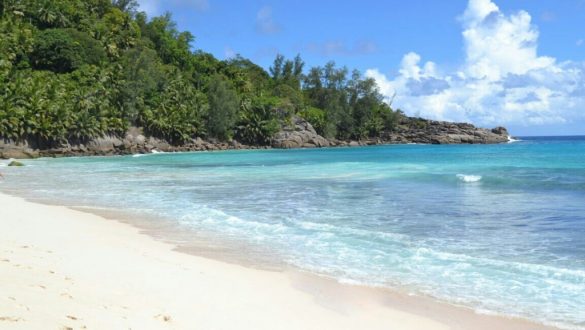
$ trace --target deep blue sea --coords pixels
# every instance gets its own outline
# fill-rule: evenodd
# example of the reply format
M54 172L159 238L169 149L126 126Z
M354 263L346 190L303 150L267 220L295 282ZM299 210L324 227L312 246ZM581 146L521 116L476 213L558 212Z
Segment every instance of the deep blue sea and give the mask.
M519 316L567 328L585 328L585 137L524 138L514 143L495 145L399 145L354 148L210 152L134 156L30 160L24 168L0 167L6 178L0 185L0 190L14 194L87 206L118 208L176 224L185 237L207 235L230 246L251 246L250 253L269 253L286 265L352 283L401 289L472 307L481 312Z

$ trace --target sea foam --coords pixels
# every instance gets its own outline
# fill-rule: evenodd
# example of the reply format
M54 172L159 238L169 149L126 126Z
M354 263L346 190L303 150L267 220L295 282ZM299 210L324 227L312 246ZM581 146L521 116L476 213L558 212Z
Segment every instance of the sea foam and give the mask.
M219 254L244 254L247 260L283 265L354 284L402 289L488 313L524 318L568 329L585 328L585 243L582 239L585 222L585 168L585 140L526 139L524 143L471 146L386 146L367 148L307 150L233 151L221 153L148 154L144 160L159 157L156 161L135 161L128 157L114 157L39 159L26 162L35 165L17 169L0 168L0 172L9 172L11 180L0 181L2 188L35 198L62 198L70 204L129 210L149 219L177 227L178 237L164 237L177 244L195 245L198 237L208 238Z
M508 143L512 143L517 142L523 141L522 140L514 138L515 137L509 136L508 137Z
M482 176L478 175L472 175L456 174L457 178L466 183L468 183L479 182L482 178Z

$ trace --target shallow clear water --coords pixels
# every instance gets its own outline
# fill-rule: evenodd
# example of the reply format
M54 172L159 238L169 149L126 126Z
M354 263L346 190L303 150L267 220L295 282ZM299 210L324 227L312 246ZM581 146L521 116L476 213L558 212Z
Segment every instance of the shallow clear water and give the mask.
M510 144L450 146L406 145L310 150L231 151L227 152L147 155L142 157L108 157L34 160L22 168L0 167L6 178L0 185L1 190L17 194L81 205L122 208L175 223L186 233L204 233L221 240L254 246L278 256L280 262L348 282L405 289L472 307L482 311L515 315L568 328L585 328L585 137L533 138Z

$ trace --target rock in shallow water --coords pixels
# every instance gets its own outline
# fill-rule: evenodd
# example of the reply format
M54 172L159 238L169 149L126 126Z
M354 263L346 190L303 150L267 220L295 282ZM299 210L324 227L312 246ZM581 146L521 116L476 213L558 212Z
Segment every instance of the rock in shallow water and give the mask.
M24 164L18 161L11 161L8 165L8 166L15 167L20 167L24 166Z

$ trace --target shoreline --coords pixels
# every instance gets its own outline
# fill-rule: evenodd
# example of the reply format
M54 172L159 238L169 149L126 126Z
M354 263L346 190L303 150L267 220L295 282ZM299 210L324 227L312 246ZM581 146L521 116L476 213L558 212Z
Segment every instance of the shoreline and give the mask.
M396 291L343 284L315 275L287 269L278 271L252 268L196 255L177 250L176 246L152 237L139 228L122 221L113 221L104 217L64 207L34 203L0 192L0 270L5 280L0 286L4 297L0 297L0 324L22 329L51 326L100 328L123 325L140 328L185 328L197 324L206 329L383 329L398 325L404 329L554 329L525 320L477 314L470 309L455 306L422 296L412 296Z
M375 142L368 140L351 141L345 144L324 146L302 146L289 148L268 146L252 146L239 144L236 148L226 143L210 144L208 146L195 148L185 147L157 148L130 152L126 151L107 150L97 151L77 151L66 152L59 150L36 150L24 152L19 151L16 155L6 152L2 153L2 148L0 148L0 160L30 160L46 158L64 158L87 157L99 157L130 156L137 157L150 155L163 154L192 153L217 152L233 151L284 150L305 150L334 149L387 146L422 145L483 145L478 143L460 143L438 144L419 142L393 142L387 141ZM506 144L511 142L506 140L506 142L490 143L488 144Z
M290 125L283 126L267 145L247 145L234 140L228 141L204 140L199 137L178 145L174 145L158 138L145 136L142 128L133 127L128 130L125 136L105 136L91 139L85 143L75 142L68 142L59 146L36 146L26 141L11 141L0 137L0 159L21 159L45 157L101 156L147 154L157 152L178 152L273 149L302 149L402 144L495 144L508 143L510 138L508 131L502 127L491 129L480 128L466 123L454 123L428 120L416 119L417 125L405 127L394 132L388 132L382 136L374 137L366 137L341 140L334 138L327 139L317 133L310 123L299 117L294 116Z
M356 144L331 145L327 146L303 146L290 148L286 148L269 146L255 146L241 145L237 148L224 143L216 145L207 149L203 148L195 148L197 149L185 148L155 149L132 152L112 152L108 151L100 152L71 152L73 153L55 152L51 150L34 150L34 156L18 157L5 157L0 146L0 161L9 161L13 160L20 161L43 159L74 158L93 157L140 157L161 154L207 153L224 152L283 151L306 150L318 150L327 149L332 150L353 148L418 145L425 146L448 146L473 145L477 146L482 145L504 145L521 141L510 137L512 141L508 140L503 142L491 143L455 143L441 144L418 142L397 142L383 141L378 143L370 141L352 141ZM27 156L32 153L26 153Z

